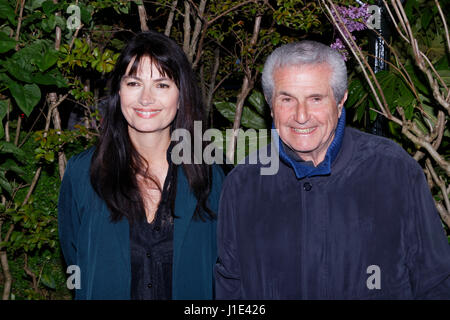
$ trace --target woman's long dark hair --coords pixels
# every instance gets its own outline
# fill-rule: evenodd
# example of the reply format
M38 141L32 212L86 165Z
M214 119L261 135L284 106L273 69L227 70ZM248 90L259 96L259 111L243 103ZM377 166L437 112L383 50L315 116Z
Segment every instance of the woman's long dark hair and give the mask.
M106 202L111 214L111 221L116 222L125 217L131 223L145 218L145 208L144 203L137 180L137 174L143 172L142 168L148 168L147 163L139 154L131 142L128 132L128 124L121 111L119 92L122 78L125 74L131 61L135 59L128 73L130 75L136 73L140 62L143 57L149 57L161 73L174 81L179 89L179 108L176 116L171 126L171 132L175 129L186 129L190 134L192 147L194 136L194 121L201 121L205 123L202 101L192 69L183 51L174 41L164 35L150 31L137 34L122 51L111 76L110 93L107 103L98 144L92 158L90 172L91 184L99 196ZM211 189L212 172L211 167L205 164L194 164L192 151L190 164L184 163L182 165L190 187L198 201L193 217L202 219L215 217L214 213L207 207L207 199ZM170 207L174 210L175 193L170 191L169 200ZM176 186L171 186L172 191L176 190ZM152 179L150 173L145 177Z

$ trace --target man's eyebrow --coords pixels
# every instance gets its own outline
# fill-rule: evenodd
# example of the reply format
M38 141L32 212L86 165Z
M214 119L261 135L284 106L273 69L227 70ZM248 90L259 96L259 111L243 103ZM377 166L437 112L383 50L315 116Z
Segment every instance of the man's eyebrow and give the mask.
M294 97L293 95L288 92L284 91L280 91L276 94L279 95L283 95L285 96Z
M327 96L327 94L324 94L314 93L309 95L308 94L307 98L323 98Z

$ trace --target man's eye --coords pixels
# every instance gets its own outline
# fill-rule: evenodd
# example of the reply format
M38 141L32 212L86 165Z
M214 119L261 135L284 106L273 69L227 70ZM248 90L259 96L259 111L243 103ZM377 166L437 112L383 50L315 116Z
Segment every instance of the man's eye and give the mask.
M286 103L291 101L291 98L282 98L282 102L285 102Z

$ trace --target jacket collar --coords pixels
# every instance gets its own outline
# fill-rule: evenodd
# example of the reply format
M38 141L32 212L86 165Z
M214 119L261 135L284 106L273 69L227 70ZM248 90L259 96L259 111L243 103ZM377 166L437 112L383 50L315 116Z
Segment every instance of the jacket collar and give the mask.
M286 152L285 147L288 148L284 144L280 137L277 134L277 138L279 142L279 153L281 160L293 169L296 175L297 179L301 179L307 177L326 175L331 174L331 169L333 162L336 158L341 148L342 143L345 131L346 113L345 108L343 108L335 132L335 136L328 149L324 159L317 167L312 166L308 164L303 161L297 161L294 159ZM274 128L274 124L272 127Z

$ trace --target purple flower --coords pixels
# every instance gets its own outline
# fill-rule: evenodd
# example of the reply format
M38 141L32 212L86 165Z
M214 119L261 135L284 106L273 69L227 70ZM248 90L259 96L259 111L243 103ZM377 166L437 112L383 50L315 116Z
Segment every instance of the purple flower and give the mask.
M368 9L368 4L363 4L362 6L358 7L351 6L347 7L343 6L336 6L336 10L341 19L339 19L334 11L332 13L340 27L344 33L347 38L350 36L356 41L356 39L351 32L363 30L367 28L366 23L370 16ZM336 40L330 47L340 52L346 62L349 55L344 44L342 40L341 35L336 37ZM345 29L343 25L347 26L348 32Z

